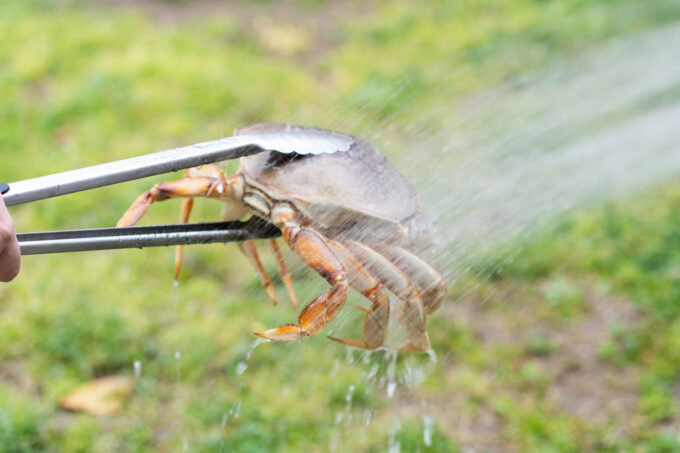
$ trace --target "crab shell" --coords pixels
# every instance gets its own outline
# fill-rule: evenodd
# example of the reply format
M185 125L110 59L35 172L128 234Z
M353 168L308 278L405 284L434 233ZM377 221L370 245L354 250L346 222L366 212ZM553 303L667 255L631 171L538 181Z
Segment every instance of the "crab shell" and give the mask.
M416 193L403 176L388 163L386 157L377 151L370 143L358 137L351 137L352 144L349 150L315 155L285 154L274 151L267 151L241 159L239 173L243 175L246 184L256 187L276 201L286 201L294 205L304 217L305 223L315 228L329 238L342 241L353 240L372 245L386 243L397 245L419 252L432 244L432 228L419 205ZM237 129L235 135L277 131L285 129L290 132L312 129L323 133L322 129L282 124L258 124Z

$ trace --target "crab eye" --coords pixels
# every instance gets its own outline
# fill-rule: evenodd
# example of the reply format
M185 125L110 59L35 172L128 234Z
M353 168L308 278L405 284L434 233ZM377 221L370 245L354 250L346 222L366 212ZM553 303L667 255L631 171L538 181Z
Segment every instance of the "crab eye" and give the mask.
M293 161L309 157L309 155L304 155L293 152L289 153L283 153L271 151L265 164L265 168L277 168L285 165Z

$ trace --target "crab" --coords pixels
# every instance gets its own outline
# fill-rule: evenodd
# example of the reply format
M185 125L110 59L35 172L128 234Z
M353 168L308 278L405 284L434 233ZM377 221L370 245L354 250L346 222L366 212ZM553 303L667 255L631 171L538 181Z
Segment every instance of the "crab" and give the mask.
M229 178L217 165L206 165L188 170L184 179L157 184L136 199L116 225L121 227L133 225L142 217L152 203L182 197L181 222L188 222L194 197L206 197L223 202L222 221L233 220L255 215L269 221L281 230L283 239L293 252L329 283L330 287L326 293L315 298L300 311L297 321L254 334L274 342L293 342L318 333L343 309L350 287L359 292L371 303L368 307L356 306L365 313L362 339L328 338L348 346L370 350L384 346L390 314L390 301L386 289L400 301L399 322L404 328L405 338L396 348L403 352L426 352L431 348L425 321L442 303L447 288L441 274L418 255L431 246L431 227L421 210L414 191L402 175L387 162L386 158L362 138L347 136L353 141L349 150L326 154L306 155L268 151L242 158L237 172ZM235 135L312 129L321 133L338 133L310 127L280 124L257 124L236 129ZM239 243L241 249L253 262L272 301L277 302L272 283L262 264L252 241ZM276 242L271 239L278 270L296 308L297 302L289 273ZM179 273L182 249L178 248L175 265L175 275Z

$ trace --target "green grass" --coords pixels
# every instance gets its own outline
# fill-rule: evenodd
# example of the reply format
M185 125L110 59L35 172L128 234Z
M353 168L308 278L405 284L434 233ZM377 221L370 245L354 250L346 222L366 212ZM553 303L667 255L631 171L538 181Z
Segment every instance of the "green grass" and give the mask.
M466 445L459 421L493 420L490 441L522 451L680 451L680 444L664 428L679 420L676 391L680 350L678 269L680 265L680 188L669 186L564 217L527 243L516 243L514 264L503 263L504 272L488 277L463 275L472 290L445 307L428 322L438 364L425 357L399 357L395 364L383 351L370 356L352 352L320 336L292 345L262 344L252 351L252 332L295 319L290 305L271 306L245 260L230 246L189 247L177 293L173 289L171 248L25 257L21 277L0 289L0 452L53 451L182 451L282 451L383 451L398 441L402 451L452 452ZM2 2L0 14L0 180L12 181L229 135L234 127L259 121L312 122L320 126L346 125L346 133L374 131L389 123L395 131L438 102L443 79L453 99L497 85L530 68L538 68L604 40L679 20L680 7L676 1L544 1L378 2L370 14L353 13L339 18L322 46L312 34L292 56L283 56L236 17L199 17L176 24L157 23L139 13L97 9L83 2L19 1ZM570 351L556 333L570 336L592 317L594 300L615 300L635 311L635 322L611 325L596 346L595 369L612 378L613 397L630 396L634 408L594 422L561 406L555 396L562 374L588 368L576 360L558 373L556 363ZM164 176L12 208L19 231L112 226L136 195ZM134 374L133 362L141 362L141 374L122 415L98 418L59 410L58 400L77 386L101 375ZM325 286L308 272L298 271L295 282L301 300L310 300ZM347 309L330 330L340 336L360 335L360 315ZM170 222L177 218L177 203L155 205L145 223ZM199 202L196 219L217 219L219 206ZM322 14L328 2L302 1L293 7ZM425 445L422 415L434 417L431 445ZM394 397L387 396L388 380L400 383ZM470 318L458 317L455 310L471 311ZM509 338L493 336L492 326ZM617 373L631 377L617 382Z

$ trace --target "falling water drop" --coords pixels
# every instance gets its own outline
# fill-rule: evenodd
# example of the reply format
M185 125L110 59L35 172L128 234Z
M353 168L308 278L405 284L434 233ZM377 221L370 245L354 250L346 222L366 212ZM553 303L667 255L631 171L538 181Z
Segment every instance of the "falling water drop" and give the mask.
M348 391L345 397L345 426L351 425L353 418L351 410L353 398L353 394L355 390L355 386L352 384L349 385Z
M367 409L364 411L363 418L364 426L368 427L371 423L373 414L373 411L369 409Z
M365 375L365 380L370 383L370 382L374 381L374 380L378 373L379 369L379 368L378 364L374 364L371 368Z
M136 379L140 377L141 373L142 366L140 361L139 360L135 360L133 364L134 370L134 378Z
M389 429L388 436L388 453L400 453L401 445L397 435L401 428L401 425L398 419L395 419Z
M434 419L429 415L422 415L423 427L423 441L426 447L430 447L432 444L432 437L434 425Z
M392 398L394 396L397 385L396 381L390 381L392 382L388 382L387 385L386 391L388 398Z
M240 414L241 404L241 400L239 400L236 404L232 410L232 414L233 418L239 418Z
M346 394L345 400L347 405L351 405L352 397L355 387L353 384L350 384L347 395Z
M386 391L388 398L392 398L394 395L397 387L396 372L397 357L398 353L395 351L390 351L387 356L388 363L386 373L387 382L386 387Z

